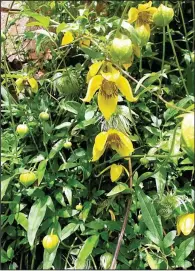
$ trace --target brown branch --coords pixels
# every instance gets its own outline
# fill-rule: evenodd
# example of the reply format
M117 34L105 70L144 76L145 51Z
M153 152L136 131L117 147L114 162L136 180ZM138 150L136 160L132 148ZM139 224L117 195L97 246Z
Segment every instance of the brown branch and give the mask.
M119 235L117 244L114 255L110 269L112 269L110 270L116 269L118 255L120 250L122 239L123 241L123 236L125 232L126 227L128 220L129 213L131 205L131 198L129 198L128 201L126 209L125 217L123 223L120 234ZM129 158L129 163L128 161L129 169L129 186L132 190L132 169L131 158Z

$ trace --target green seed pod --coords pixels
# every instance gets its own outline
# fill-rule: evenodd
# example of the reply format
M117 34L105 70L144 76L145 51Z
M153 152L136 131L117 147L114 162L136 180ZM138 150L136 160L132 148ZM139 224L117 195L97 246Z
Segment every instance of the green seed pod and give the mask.
M140 159L140 163L143 165L147 165L149 162L149 160L145 157L143 157Z
M42 120L47 121L49 118L49 114L46 112L42 112L39 114L39 118Z
M30 186L32 184L36 181L37 178L34 172L25 172L27 173L23 173L21 174L19 179L20 183L21 183L26 187Z
M81 211L83 208L83 206L80 202L77 206L76 204L76 207L75 207L77 211Z
M191 161L194 162L195 149L194 144L194 120L194 112L192 112L184 115L184 118L182 122L181 129L182 148L186 153Z
M174 12L172 8L167 7L162 4L158 7L157 12L154 13L153 18L154 23L158 26L162 27L166 26L173 20Z
M120 37L114 38L110 47L110 52L112 60L120 63L121 64L129 63L131 61L131 57L133 52L133 48L131 40L126 36L121 34Z
M63 146L64 146L64 148L68 149L72 147L72 144L69 140L68 142L65 142Z
M142 25L136 28L136 30L137 34L140 39L140 45L141 47L145 45L146 45L149 40L150 36L150 31L149 27L145 25Z
M47 250L48 253L52 253L56 248L59 242L59 239L57 235L53 234L49 235L46 235L43 240L42 243L43 243L43 247Z
M23 136L27 134L29 130L28 126L25 124L21 124L17 126L16 131L19 135Z
M105 269L109 269L111 265L113 259L113 255L111 253L107 252L103 254L102 254L100 258L100 263L101 267L105 270Z

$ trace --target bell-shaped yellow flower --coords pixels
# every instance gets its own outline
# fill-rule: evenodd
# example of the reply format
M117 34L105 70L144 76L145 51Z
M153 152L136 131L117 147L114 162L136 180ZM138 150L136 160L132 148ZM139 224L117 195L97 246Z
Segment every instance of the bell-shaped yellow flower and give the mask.
M128 13L128 22L131 23L136 22L135 24L135 28L140 35L143 34L146 41L146 37L150 37L150 25L153 21L153 15L157 12L157 8L153 7L152 6L152 1L147 2L149 3L144 4L140 4L139 3L138 8L131 8ZM143 38L141 37L140 37L141 39ZM143 32L144 29L144 34Z
M98 176L102 175L103 173L109 169L110 169L110 177L112 182L114 182L118 181L118 180L122 174L124 170L125 170L125 171L129 177L129 173L126 168L122 165L113 164L109 166L102 171Z
M181 232L185 235L189 235L193 229L195 225L195 214L193 213L191 214L187 214L179 216L177 220L177 232L179 236Z
M69 31L65 32L65 33L62 39L61 45L64 46L62 45L67 45L73 42L74 38L72 32Z
M133 102L137 101L137 98L133 97L133 95L131 87L127 79L121 75L119 71L114 68L111 63L108 63L106 72L100 71L101 74L98 74L97 73L100 68L101 68L102 64L103 63L95 63L96 65L90 72L90 76L93 76L91 79L90 79L87 91L86 97L82 100L85 102L90 102L96 91L99 90L98 97L98 104L99 108L106 120L108 120L115 111L117 106L118 98L118 89L119 89L121 93L125 96L128 101ZM96 73L98 75L93 75Z
M37 93L38 91L38 85L37 81L34 78L30 77L32 78L28 77L24 76L25 77L19 78L16 80L17 92L19 92L23 90L24 88L24 81L27 80L32 90L32 92Z
M80 46L83 47L89 47L91 43L90 39L88 39L84 38L86 39L81 39L79 43Z
M119 131L115 129L109 129L109 130L105 132L101 132L97 135L95 139L95 143L93 149L93 156L92 161L97 161L103 154L106 149L106 148L110 148L114 150L121 156L129 156L134 150L133 145L131 141L128 136Z

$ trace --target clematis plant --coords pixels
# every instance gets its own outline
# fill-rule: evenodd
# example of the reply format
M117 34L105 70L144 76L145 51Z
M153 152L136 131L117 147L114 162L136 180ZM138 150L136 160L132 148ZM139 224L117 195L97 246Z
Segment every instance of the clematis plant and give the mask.
M132 90L130 85L127 79L121 75L119 71L113 67L111 63L107 62L103 71L102 66L105 62L99 62L101 63L96 63L91 66L89 72L88 79L90 78L86 96L82 101L85 102L90 102L97 90L99 90L98 97L98 105L101 112L107 121L115 111L117 106L118 98L118 89L123 94L128 101L133 102L137 101L137 98L133 96Z
M118 180L121 176L124 171L125 171L128 176L129 176L129 173L127 169L122 165L113 164L109 166L102 171L98 176L102 175L103 173L109 169L110 169L110 177L112 182L114 182L118 181Z

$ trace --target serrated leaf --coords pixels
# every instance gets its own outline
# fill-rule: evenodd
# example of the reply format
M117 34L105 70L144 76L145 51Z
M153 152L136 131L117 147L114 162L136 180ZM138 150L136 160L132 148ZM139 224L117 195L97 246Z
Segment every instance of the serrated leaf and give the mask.
M92 252L94 248L97 244L99 239L99 235L94 235L85 240L85 241L80 251L76 261L75 264L75 269L84 269L86 261L89 256Z

